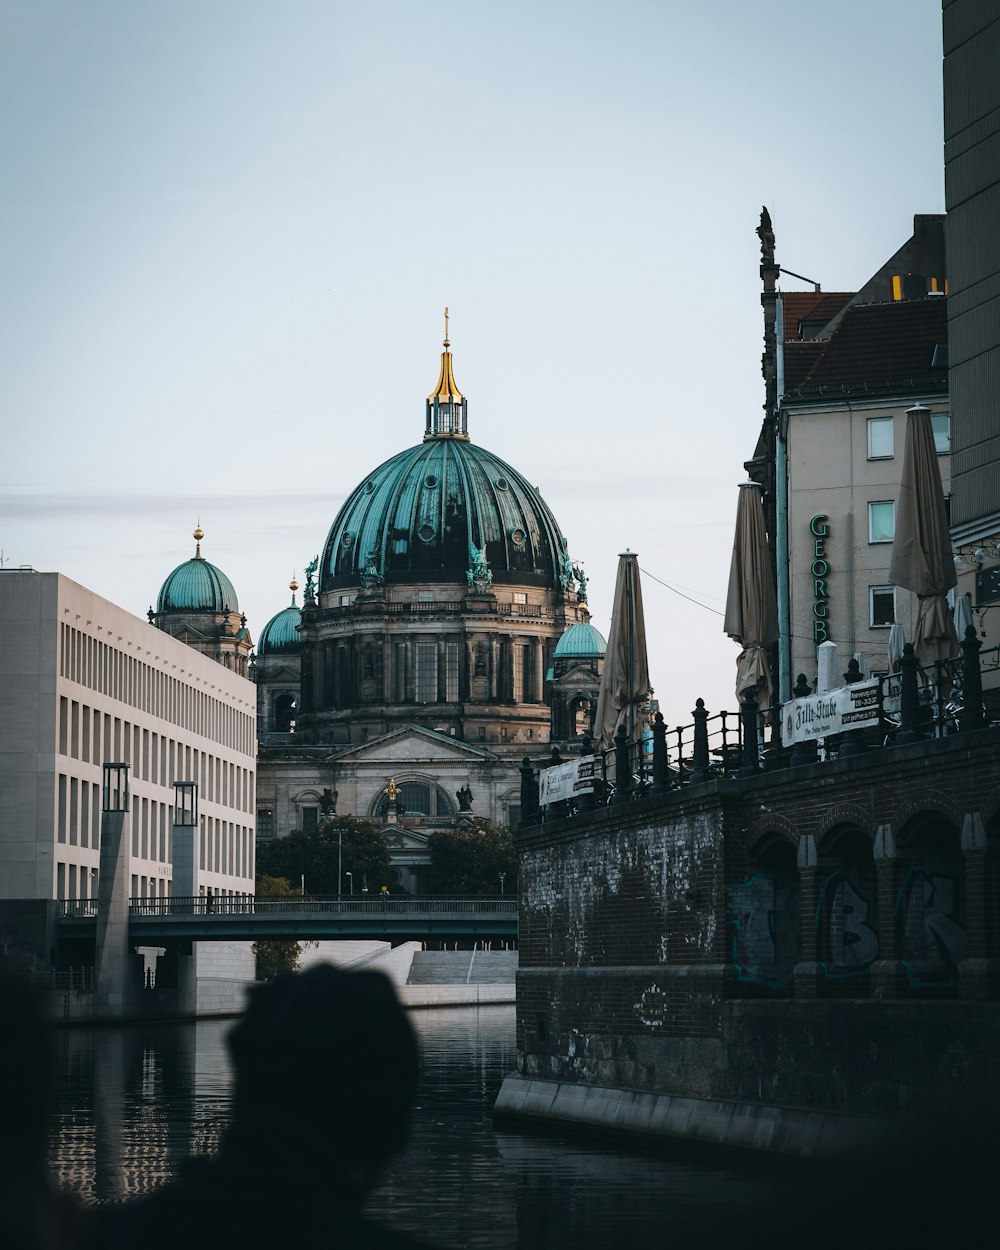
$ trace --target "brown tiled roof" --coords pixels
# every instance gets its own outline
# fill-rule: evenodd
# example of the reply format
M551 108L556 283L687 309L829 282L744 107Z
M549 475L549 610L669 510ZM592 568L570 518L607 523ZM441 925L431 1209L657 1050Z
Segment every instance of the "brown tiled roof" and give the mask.
M826 347L825 340L791 340L784 343L784 388L786 393L801 384Z
M799 327L802 321L828 321L834 317L853 296L853 292L842 292L782 291L783 323L783 336L786 341L800 339Z
M800 395L815 395L827 392L847 393L868 391L885 392L894 389L946 389L948 369L931 367L935 345L947 342L947 301L944 296L925 299L854 306L848 309L831 338L815 345L821 349L806 374L793 381L788 377L788 349L786 345L786 396L794 387Z

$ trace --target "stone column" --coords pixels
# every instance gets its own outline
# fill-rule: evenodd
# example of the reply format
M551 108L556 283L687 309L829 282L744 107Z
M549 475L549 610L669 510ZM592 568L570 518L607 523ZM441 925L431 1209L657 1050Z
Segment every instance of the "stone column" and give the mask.
M173 826L173 898L177 900L175 907L191 906L195 910L200 909L199 888L199 856L198 785L192 782L175 782L175 822ZM197 1011L197 985L198 943L191 941L177 955L178 1011L183 1015L195 1015ZM187 905L181 900L195 900Z
M965 814L961 835L961 844L964 863L967 946L966 957L959 962L960 997L974 999L995 999L1000 997L1000 919L998 915L1000 876L1000 858L996 849L989 844L980 811Z
M877 901L876 906L876 920L878 931L879 957L871 966L871 984L872 996L878 998L898 998L904 994L907 980L902 961L903 951L903 918L898 907L898 900L905 874L905 863L899 858L891 825L885 824L878 825L873 850L876 872Z
M544 702L544 681L545 677L544 654L544 644L542 639L537 638L533 640L535 679L534 702L539 703Z
M100 1017L122 1017L130 1010L129 991L130 954L129 933L130 850L129 767L125 764L104 764L103 798L100 841L100 863L98 883L98 909L95 952L95 1014Z

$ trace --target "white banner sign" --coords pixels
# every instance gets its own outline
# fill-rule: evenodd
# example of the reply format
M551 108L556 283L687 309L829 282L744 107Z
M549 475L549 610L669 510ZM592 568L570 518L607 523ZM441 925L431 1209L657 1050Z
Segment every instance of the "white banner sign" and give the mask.
M555 802L574 798L593 790L598 766L597 757L591 755L546 768L539 773L539 804L544 806Z
M835 689L823 694L812 695L797 699L785 704L782 711L782 745L822 738L845 731L877 725L879 721L878 693L879 681L875 679Z

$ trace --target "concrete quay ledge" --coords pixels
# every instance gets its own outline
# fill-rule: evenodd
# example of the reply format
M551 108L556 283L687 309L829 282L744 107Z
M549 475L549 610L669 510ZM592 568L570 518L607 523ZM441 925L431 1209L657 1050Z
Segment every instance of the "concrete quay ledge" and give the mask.
M495 1005L513 1005L515 1001L515 986L511 984L469 984L465 985L404 985L396 987L397 996L404 1007L411 1008Z
M793 1158L842 1156L863 1142L866 1146L899 1138L900 1124L889 1119L855 1116L798 1108L645 1092L640 1090L558 1082L509 1074L504 1080L493 1111L495 1121L501 1125L559 1129L598 1130L644 1141L683 1142L729 1150L752 1151Z

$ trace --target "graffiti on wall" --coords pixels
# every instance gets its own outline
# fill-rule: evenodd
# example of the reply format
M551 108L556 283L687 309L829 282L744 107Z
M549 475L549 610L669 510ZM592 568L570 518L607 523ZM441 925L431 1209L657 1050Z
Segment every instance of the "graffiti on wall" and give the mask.
M895 910L903 914L904 960L911 982L918 985L928 984L957 983L959 961L964 957L966 948L966 931L962 922L961 886L958 878L929 867L914 865L910 869L897 897Z
M860 975L866 972L878 956L879 938L875 923L874 900L860 882L851 879L842 868L837 868L821 882L817 910L817 924L822 930L819 934L821 951L826 955L822 965L827 975L837 977Z
M790 983L794 966L798 958L798 891L796 881L762 872L747 880L727 887L727 922L730 938L730 957L739 979L773 988L780 988Z

